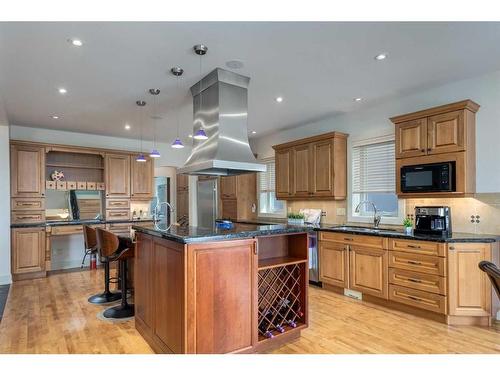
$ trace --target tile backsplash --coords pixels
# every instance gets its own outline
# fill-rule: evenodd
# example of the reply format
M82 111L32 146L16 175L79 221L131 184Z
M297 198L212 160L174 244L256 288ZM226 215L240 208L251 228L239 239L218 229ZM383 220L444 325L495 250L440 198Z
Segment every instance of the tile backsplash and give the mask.
M321 218L321 223L336 224L342 224L346 222L347 216L347 208L346 201L324 200L305 200L303 201L288 201L287 206L288 212L297 212L301 209L321 209L326 215Z

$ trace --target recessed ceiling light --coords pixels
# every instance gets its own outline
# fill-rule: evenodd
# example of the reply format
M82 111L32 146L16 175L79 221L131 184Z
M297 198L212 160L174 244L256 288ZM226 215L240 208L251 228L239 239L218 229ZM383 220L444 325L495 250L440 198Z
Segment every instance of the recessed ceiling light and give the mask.
M276 102L281 103L283 101L283 97L280 96L275 98Z
M258 132L254 131L251 131L251 134L256 134Z
M83 43L80 39L68 39L68 43L69 42L74 46L80 47L84 44Z
M60 94L66 94L67 92L68 91L64 88L59 88L58 90Z
M362 101L362 98L360 97L356 97L358 98L354 98L354 101L358 102Z
M379 54L374 57L376 61L377 60L380 61L386 59L388 55L385 53L381 53Z
M59 116L55 115L52 115L51 118L54 119L59 119Z
M189 134L188 137L191 138L193 137L192 134Z
M228 68L235 69L240 69L244 67L244 63L240 60L229 60L231 61L227 61L225 64Z
M125 124L124 128L127 130L130 130L131 126L129 124Z

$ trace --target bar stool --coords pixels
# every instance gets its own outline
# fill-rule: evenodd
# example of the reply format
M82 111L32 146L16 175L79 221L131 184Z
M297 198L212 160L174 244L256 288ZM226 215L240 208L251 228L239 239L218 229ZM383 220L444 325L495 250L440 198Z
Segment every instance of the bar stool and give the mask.
M498 298L500 298L500 268L497 267L494 263L487 261L481 261L478 266L482 271L486 273L490 280L497 294Z
M104 281L105 289L103 293L97 294L92 296L88 298L88 302L95 304L104 304L116 301L121 298L121 292L111 292L109 287L110 283L110 266L109 264L110 260L105 256L103 254L98 244L97 239L96 229L90 227L86 225L83 226L84 232L85 246L87 250L91 248L98 252L100 262L104 264Z
M92 255L92 254L97 252L97 242L96 238L95 229L94 229L87 225L83 225L84 243L85 251L83 259L81 264L81 268L83 268L86 257Z
M120 277L121 289L121 304L118 306L111 307L105 310L103 314L105 318L109 318L118 319L132 317L135 310L134 305L127 302L127 260L134 257L135 246L131 239L119 237L111 232L98 228L97 227L96 232L98 247L104 256L110 261L119 261L121 273Z

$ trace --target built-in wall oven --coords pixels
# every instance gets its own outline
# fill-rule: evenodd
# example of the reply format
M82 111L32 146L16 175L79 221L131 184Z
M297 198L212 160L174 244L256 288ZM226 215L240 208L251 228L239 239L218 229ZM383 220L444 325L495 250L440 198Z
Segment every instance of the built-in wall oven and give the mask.
M400 185L402 193L423 192L451 192L456 191L455 182L455 162L444 162L442 163L424 164L420 165L402 166L400 171L401 178Z

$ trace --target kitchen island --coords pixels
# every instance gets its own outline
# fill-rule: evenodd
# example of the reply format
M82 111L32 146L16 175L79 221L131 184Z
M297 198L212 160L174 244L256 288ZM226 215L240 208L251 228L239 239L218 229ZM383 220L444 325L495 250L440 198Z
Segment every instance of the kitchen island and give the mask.
M308 287L308 233L313 229L283 225L235 224L232 229L168 226L153 223L134 227L137 235L135 262L135 327L157 353L249 353L266 351L299 337L301 330L307 327L308 321L307 297Z

